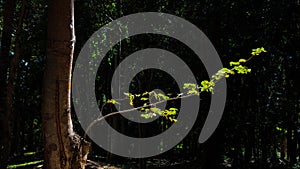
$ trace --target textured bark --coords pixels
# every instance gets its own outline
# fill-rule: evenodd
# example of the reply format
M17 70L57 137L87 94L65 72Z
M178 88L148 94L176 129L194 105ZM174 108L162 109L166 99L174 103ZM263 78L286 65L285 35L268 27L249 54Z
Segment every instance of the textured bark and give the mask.
M74 21L73 0L54 0L49 1L48 22L48 42L46 64L44 76L42 115L45 146L44 155L44 166L48 169L77 169L85 167L86 155L88 150L89 144L81 139L78 135L74 133L72 123L70 109L71 72L75 38L74 31Z
M8 156L10 151L10 115L8 110L7 112L7 108L11 106L6 104L9 103L6 101L7 97L7 87L8 75L8 71L10 60L10 52L12 35L13 27L13 15L16 5L16 0L9 0L5 1L3 17L3 27L1 43L0 62L0 90L1 88L0 97L0 107L1 129L0 134L1 132L0 138L1 136L0 143L0 168L6 168L8 160Z

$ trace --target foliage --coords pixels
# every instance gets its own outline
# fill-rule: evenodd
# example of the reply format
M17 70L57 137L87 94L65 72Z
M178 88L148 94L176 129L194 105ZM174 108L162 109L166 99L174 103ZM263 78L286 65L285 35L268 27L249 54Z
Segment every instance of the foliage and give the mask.
M134 100L136 98L140 98L138 97L143 96L139 99L142 101L146 101L150 98L155 98L155 103L146 103L142 106L140 108L141 111L146 112L140 115L146 119L156 117L157 115L164 117L172 122L172 121L176 122L175 116L179 110L176 108L171 108L163 110L157 107L157 105L170 100L181 99L188 97L186 96L191 96L195 95L199 96L203 92L207 92L214 93L214 87L218 81L222 78L227 78L231 75L238 74L246 74L251 72L252 70L241 64L245 63L254 57L259 55L264 52L268 52L262 47L258 48L252 50L251 57L248 59L240 59L236 62L230 62L230 68L223 68L219 70L216 74L211 77L211 80L203 80L200 85L192 83L184 83L183 88L188 90L187 92L179 94L175 97L171 98L162 93L157 93L154 91L149 92L147 91L141 94L124 93L124 95L128 97L129 101L129 104L133 106ZM121 104L113 99L111 99L106 102L108 104ZM123 110L126 111L130 112L130 110ZM150 106L152 108L147 108Z
M300 169L300 162L299 162L295 164L294 163L293 169Z

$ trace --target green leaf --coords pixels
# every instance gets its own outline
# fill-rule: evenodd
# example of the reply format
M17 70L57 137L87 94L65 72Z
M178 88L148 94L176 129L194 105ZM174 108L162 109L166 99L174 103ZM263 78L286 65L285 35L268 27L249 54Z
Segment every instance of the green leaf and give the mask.
M158 113L162 111L160 109L156 107L153 107L149 109L154 113Z
M120 103L113 99L109 99L108 101L107 99L107 103L116 104L120 104Z
M235 66L240 65L240 62L230 62L230 66Z
M170 111L178 111L178 109L176 108L169 108Z
M149 114L141 114L141 118L142 117L146 119L149 119L150 118Z
M169 97L161 93L158 93L158 97L164 100L168 100L169 98Z
M246 62L246 60L244 59L239 59L239 62L242 63Z
M183 89L187 89L196 88L197 85L192 83L184 83L183 88Z
M253 56L258 55L263 52L268 52L263 48L265 47L261 47L261 48L252 49L252 52L251 53Z
M130 102L129 102L132 107L133 105L134 95L130 94L129 96Z
M201 83L202 86L209 86L209 81L207 80L203 80Z
M196 90L194 89L190 89L192 90L189 90L187 94L193 95L196 94L196 95L200 93Z

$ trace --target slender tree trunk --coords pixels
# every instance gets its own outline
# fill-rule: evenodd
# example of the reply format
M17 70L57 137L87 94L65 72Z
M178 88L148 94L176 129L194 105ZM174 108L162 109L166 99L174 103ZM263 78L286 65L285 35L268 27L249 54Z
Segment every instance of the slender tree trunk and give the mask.
M19 63L19 59L21 54L21 35L23 28L23 21L25 14L26 4L26 0L22 0L21 2L21 6L17 27L16 26L15 43L14 54L12 58L11 57L9 72L7 88L6 105L6 110L7 114L11 115L11 119L13 119L12 130L11 134L12 133L13 133L12 138L11 145L14 145L10 151L10 154L13 154L18 149L18 145L19 141L18 141L20 125L19 126L20 121L19 117L13 109L13 99L15 86L14 84L16 81L16 77Z
M49 1L48 22L48 42L46 64L44 76L43 95L42 113L44 137L44 165L46 169L78 169L85 168L85 165L89 143L83 141L78 135L74 133L73 128L70 109L71 73L73 55L75 38L74 31L74 13L73 0L54 0Z
M6 100L7 98L7 87L8 75L8 71L10 60L10 53L11 43L13 28L13 15L16 5L16 0L9 0L5 1L3 17L3 27L1 43L0 62L0 90L1 88L0 97L0 111L1 125L1 129L0 134L1 132L0 147L0 168L6 168L8 162L8 158L10 150L10 115L8 110L7 112L7 108L10 107L10 106Z

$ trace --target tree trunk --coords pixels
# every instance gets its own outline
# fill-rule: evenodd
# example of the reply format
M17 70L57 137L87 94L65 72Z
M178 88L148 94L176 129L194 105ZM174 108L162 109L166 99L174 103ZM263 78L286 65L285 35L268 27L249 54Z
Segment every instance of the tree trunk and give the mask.
M8 110L7 112L7 108L11 105L8 105L7 98L7 87L8 75L8 71L10 60L10 53L11 43L13 28L13 15L16 5L16 0L9 0L5 1L3 17L3 28L1 41L0 64L0 90L1 88L0 97L0 115L1 129L0 134L1 132L0 147L0 168L6 168L8 161L8 156L10 152L10 115Z
M85 168L85 165L89 143L81 139L78 135L74 133L73 128L70 109L71 75L72 63L75 39L74 30L74 13L73 0L54 0L49 1L48 22L48 42L46 63L44 75L42 114L44 138L44 167L47 169L78 169Z
M11 133L13 133L11 137L11 141L12 140L10 144L14 146L10 149L10 154L12 154L16 152L19 147L18 148L19 139L20 119L18 114L13 110L14 98L13 100L14 95L15 87L14 83L16 82L16 77L19 63L19 59L21 54L21 35L23 28L23 21L25 14L26 4L26 0L22 0L21 2L21 6L17 27L16 26L15 43L14 54L10 61L10 65L9 72L7 88L6 103L6 114L9 114L13 120L13 122L11 126L10 127L12 128Z

